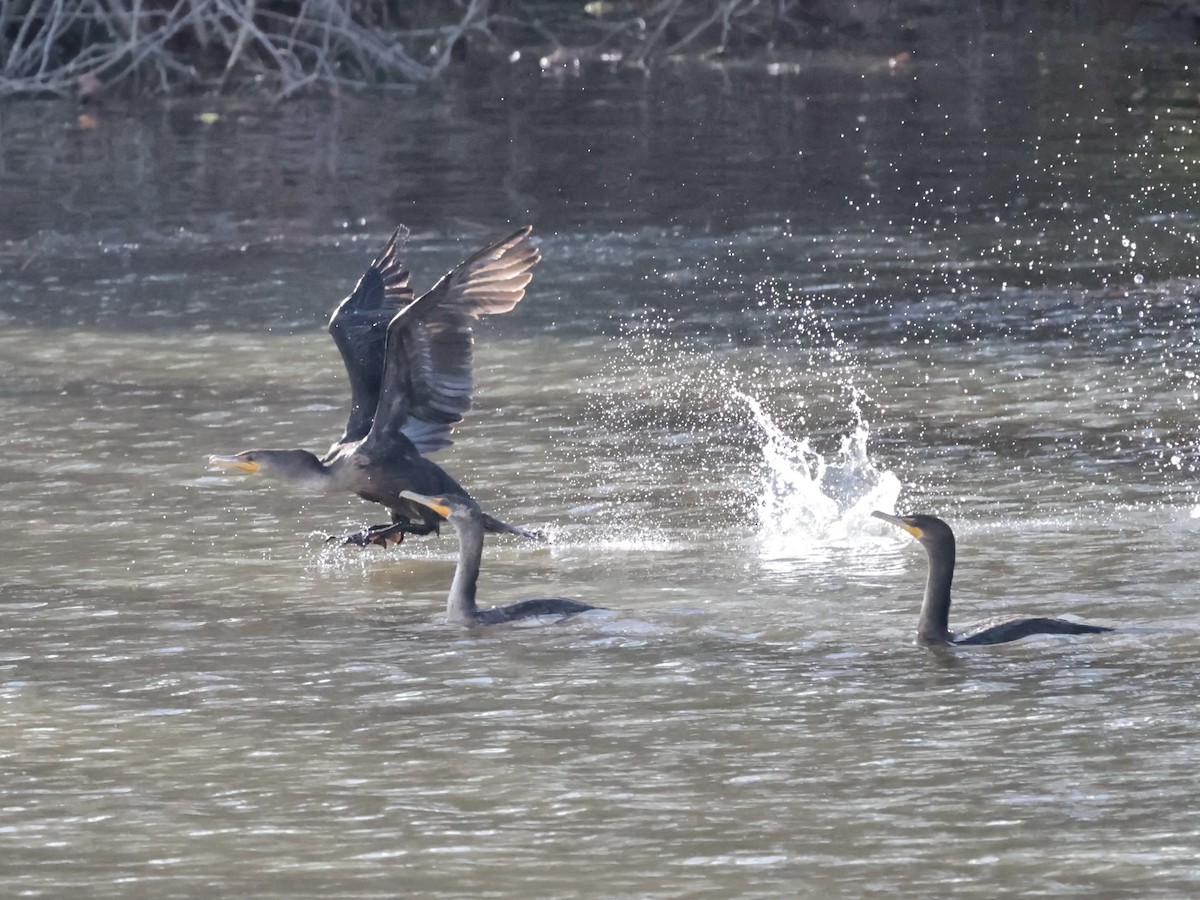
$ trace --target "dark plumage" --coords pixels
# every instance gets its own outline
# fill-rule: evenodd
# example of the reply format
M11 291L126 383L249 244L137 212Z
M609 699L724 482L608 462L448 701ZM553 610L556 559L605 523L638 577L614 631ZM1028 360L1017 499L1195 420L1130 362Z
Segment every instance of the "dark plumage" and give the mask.
M472 324L480 315L507 313L521 300L541 255L528 239L532 229L526 226L488 245L459 264L419 298L415 298L400 253L407 229L399 228L347 298L337 306L328 328L343 358L351 387L351 407L344 433L321 459L306 450L247 450L232 456L210 456L210 464L271 476L314 488L349 491L390 509L392 522L347 536L346 543L386 545L389 539L399 543L404 535L437 532L442 519L427 507L403 498L404 491L467 497L467 493L448 473L422 455L451 443L450 432L470 407L474 384L472 370ZM537 536L481 513L485 530L510 532L529 537Z
M479 610L476 604L477 583L481 565L485 526L483 516L475 502L468 497L455 495L427 496L405 491L404 498L429 508L452 523L457 531L460 545L459 557L447 599L447 617L450 622L465 625L493 625L534 617L563 617L598 608L582 602L564 598L538 598L523 600L504 606Z
M914 536L926 550L929 566L927 581L918 624L917 642L929 645L943 644L966 645L997 644L1016 640L1035 634L1090 634L1108 632L1115 629L1052 618L1019 618L992 621L960 634L949 632L948 619L951 600L950 593L955 564L956 549L953 531L945 521L930 515L898 516L875 511L873 516L898 526Z

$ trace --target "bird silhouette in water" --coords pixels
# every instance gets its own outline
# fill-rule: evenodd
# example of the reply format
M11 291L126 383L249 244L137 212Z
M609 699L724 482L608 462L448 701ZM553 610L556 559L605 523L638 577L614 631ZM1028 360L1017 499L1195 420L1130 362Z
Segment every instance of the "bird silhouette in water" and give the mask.
M457 495L430 496L404 491L405 499L428 507L441 517L450 521L457 531L459 542L459 556L447 599L446 615L450 622L463 625L492 625L532 618L556 617L560 618L598 608L580 601L564 598L539 598L523 600L505 606L478 609L476 600L486 525L478 505L471 498Z
M955 536L950 526L942 519L929 515L895 515L874 511L872 516L902 528L918 540L925 549L928 559L928 575L918 623L917 641L926 645L980 645L1004 643L1039 634L1093 634L1107 632L1115 629L1054 618L1036 617L993 620L958 634L952 633L948 626L952 581L955 567L956 547Z

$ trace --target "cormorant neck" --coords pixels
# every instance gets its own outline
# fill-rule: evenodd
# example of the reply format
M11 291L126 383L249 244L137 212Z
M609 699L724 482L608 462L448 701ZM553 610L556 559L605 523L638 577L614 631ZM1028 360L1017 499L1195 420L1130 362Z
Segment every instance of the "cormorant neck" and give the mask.
M455 523L459 541L459 558L447 600L447 617L449 621L459 624L473 624L477 617L476 593L484 542L484 534L481 521L468 524Z
M951 642L954 638L948 627L948 618L951 599L951 586L955 564L955 546L952 538L949 543L926 546L928 561L928 576L918 624L918 640L923 643L940 644Z

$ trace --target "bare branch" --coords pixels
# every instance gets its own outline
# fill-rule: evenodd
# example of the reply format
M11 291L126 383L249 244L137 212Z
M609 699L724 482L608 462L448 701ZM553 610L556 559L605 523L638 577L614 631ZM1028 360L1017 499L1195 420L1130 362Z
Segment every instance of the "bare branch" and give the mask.
M794 41L829 21L832 0L661 0L585 13L583 4L477 0L457 0L452 21L445 25L447 5L429 4L432 21L400 33L381 28L392 0L298 0L267 0L0 0L0 94L43 92L71 94L80 75L92 76L110 85L156 79L160 90L250 84L281 99L321 85L356 86L412 85L440 77L454 65L456 47L468 40L480 54L531 50L542 56L554 51L578 59L596 56L601 47L613 57L644 68L677 52L724 52L734 46L772 47L777 40ZM439 48L431 60L424 55L430 43Z

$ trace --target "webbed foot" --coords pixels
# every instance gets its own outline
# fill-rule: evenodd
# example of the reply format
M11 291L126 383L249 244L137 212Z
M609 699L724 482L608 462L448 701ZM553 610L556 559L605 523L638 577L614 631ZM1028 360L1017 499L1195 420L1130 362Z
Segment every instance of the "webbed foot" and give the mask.
M387 549L389 541L397 545L403 542L406 533L404 529L398 529L393 525L378 525L356 532L342 536L341 541L343 545L351 545L363 547L376 546ZM335 540L338 536L331 536L329 540Z
M406 534L413 534L422 535L430 533L434 530L423 523L411 523L406 521L383 525L375 525L361 531L346 535L341 538L343 545L352 545L364 547L373 546L378 546L386 549L390 541L394 546L402 543ZM335 540L338 536L330 536L329 540Z

